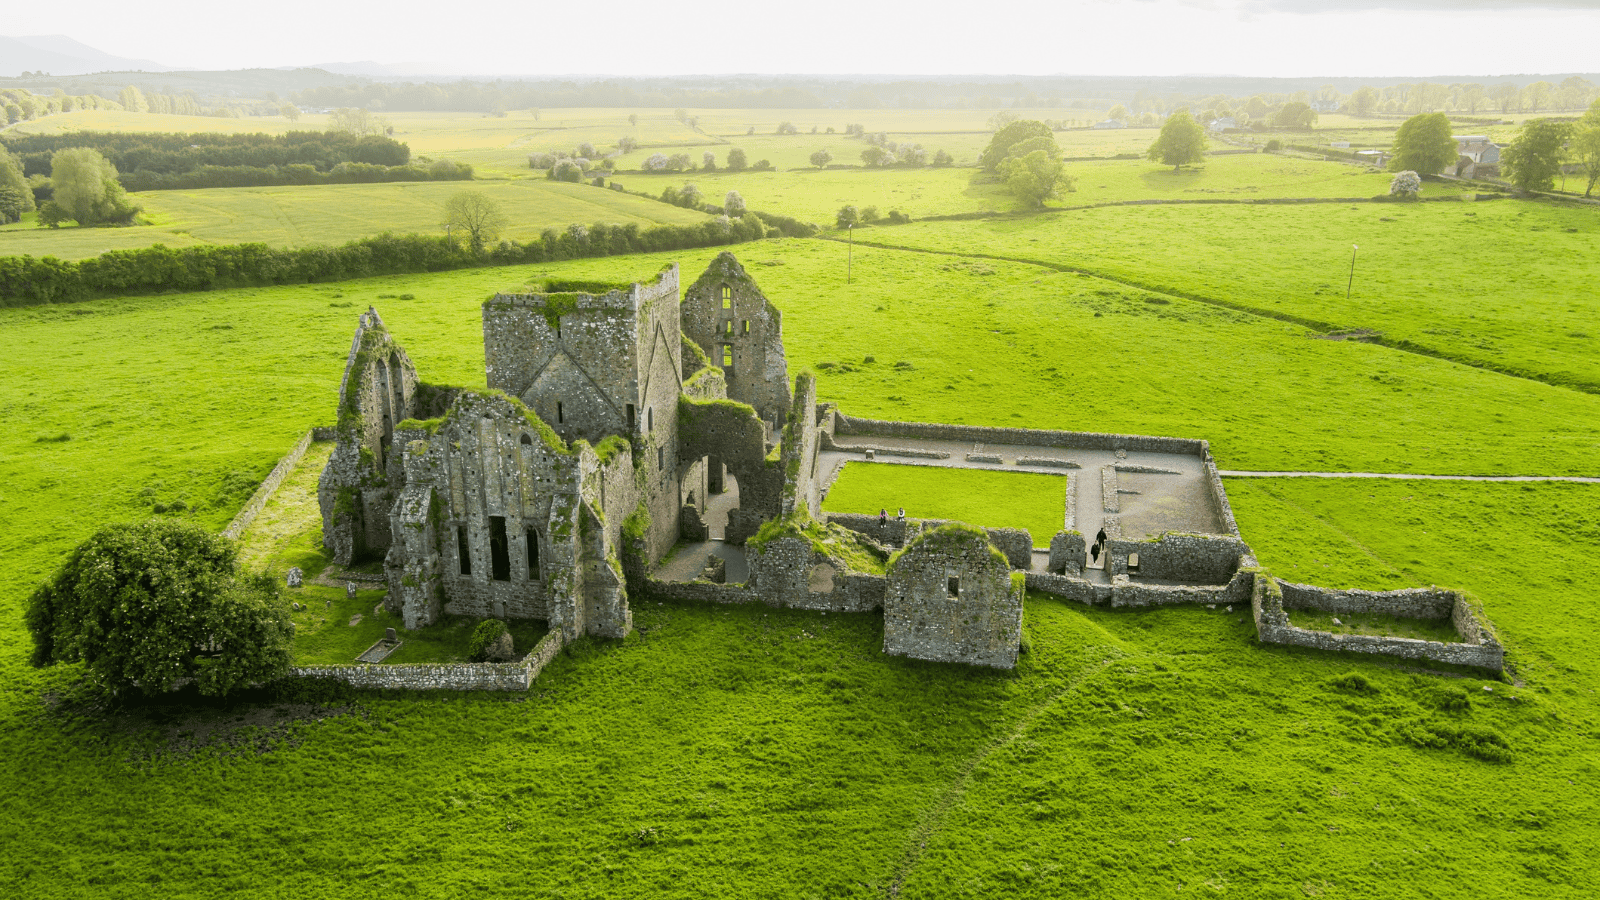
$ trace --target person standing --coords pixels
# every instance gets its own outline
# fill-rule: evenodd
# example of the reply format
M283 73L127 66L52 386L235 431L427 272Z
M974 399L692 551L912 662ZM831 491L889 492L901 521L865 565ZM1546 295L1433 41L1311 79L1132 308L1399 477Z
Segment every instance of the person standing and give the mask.
M880 528L886 527L887 522L887 515L886 508L880 508L879 521Z

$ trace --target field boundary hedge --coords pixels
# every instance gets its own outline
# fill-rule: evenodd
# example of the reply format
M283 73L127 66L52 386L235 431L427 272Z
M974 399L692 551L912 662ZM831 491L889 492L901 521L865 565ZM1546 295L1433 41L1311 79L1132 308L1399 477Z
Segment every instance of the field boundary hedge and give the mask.
M713 247L759 240L768 233L759 216L749 215L730 221L709 220L699 225L570 225L566 230L546 229L539 239L525 244L506 240L479 256L445 236L388 233L352 241L336 247L272 248L265 244L205 245L174 249L159 244L148 248L112 251L82 261L64 261L52 256L0 256L0 307L20 307L135 294L205 291L229 287L327 282L392 274L405 274Z

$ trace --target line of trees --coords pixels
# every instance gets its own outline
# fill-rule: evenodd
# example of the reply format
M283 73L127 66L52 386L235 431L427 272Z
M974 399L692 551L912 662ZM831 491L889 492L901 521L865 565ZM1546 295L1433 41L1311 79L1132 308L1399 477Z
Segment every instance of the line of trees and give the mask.
M189 172L203 166L264 168L270 166L309 165L324 172L345 161L380 166L402 166L410 162L409 145L381 135L358 136L345 131L302 131L276 135L260 133L243 134L122 132L78 132L59 134L7 134L0 140L23 160L26 175L47 173L51 153L70 147L88 147L98 151L123 173L144 172L167 175Z
M175 249L162 246L109 252L83 261L65 261L52 257L0 256L0 308L80 301L97 297L169 291L199 291L241 286L327 282L381 275L441 271L479 266L550 262L568 259L682 250L759 240L768 234L761 214L748 214L737 220L718 219L691 225L573 225L564 230L546 229L537 241L502 241L479 252L453 236L387 233L333 247L275 248L259 243L217 246L205 245Z

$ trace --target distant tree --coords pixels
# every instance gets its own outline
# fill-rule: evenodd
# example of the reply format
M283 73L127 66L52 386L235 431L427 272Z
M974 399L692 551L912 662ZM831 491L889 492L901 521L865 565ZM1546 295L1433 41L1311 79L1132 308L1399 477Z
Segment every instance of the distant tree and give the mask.
M716 158L714 152L708 150L703 152L702 157L702 169L709 171L715 171L716 167Z
M747 135L755 135L755 127L756 126L752 125L747 127Z
M724 213L731 218L741 218L747 210L745 202L737 190L729 190L725 196Z
M1389 195L1415 198L1421 190L1422 184L1420 176L1414 171L1407 170L1397 173L1392 180L1389 191Z
M798 130L792 122L784 121L777 126L776 133L780 135L794 135L798 133Z
M384 134L388 128L388 123L380 117L374 116L364 108L338 108L330 115L329 130L348 133L358 137Z
M1546 81L1541 80L1529 84L1522 89L1521 96L1523 108L1531 112L1536 111L1548 105L1554 91L1554 85Z
M537 151L528 155L530 168L540 170L548 170L555 165L557 159L555 155L548 152Z
M52 200L66 216L84 226L103 224L127 224L139 212L139 208L131 205L118 179L116 168L97 151L89 148L71 148L54 152L51 162Z
M1267 152L1279 152L1284 148L1281 139L1273 138L1268 140L1264 146L1264 150Z
M622 136L617 141L617 153L624 155L632 152L636 149L638 144L636 139L631 136Z
M927 151L918 144L902 145L896 152L900 164L907 166L922 166L927 164Z
M1011 154L1013 146L1034 138L1046 138L1054 142L1053 134L1047 125L1037 120L1015 120L1000 128L980 156L980 163L986 171L993 173L999 171L999 167Z
M940 149L935 155L933 161L933 165L937 167L947 167L953 164L953 158L946 150Z
M1309 129L1314 126L1318 117L1316 112L1305 102L1292 102L1287 104L1273 115L1272 124L1277 127L1301 129Z
M700 209L704 204L704 194L697 186L687 182L679 192L679 205L691 209Z
M546 175L549 180L572 183L576 183L582 180L584 175L584 168L575 159L568 158L556 160Z
M1439 112L1413 116L1401 124L1394 139L1394 156L1388 166L1391 171L1411 170L1426 175L1438 174L1458 160L1458 143L1452 138L1452 127L1446 114Z
M1571 124L1542 118L1525 121L1513 141L1506 147L1501 156L1501 166L1510 181L1521 190L1549 191L1553 188L1555 176L1559 174L1564 147L1572 131Z
M24 173L23 166L19 158L0 147L0 224L19 221L22 215L33 210L35 206L32 190Z
M118 98L124 109L130 112L149 112L149 106L142 91L136 86L130 84L120 92Z
M1019 119L1018 115L1007 110L1002 110L991 116L987 121L988 128L994 131L998 131L1008 124Z
M881 147L873 145L867 147L860 152L860 157L867 166L880 166L892 163L895 159L895 154Z
M1009 191L1028 206L1034 208L1042 207L1045 201L1058 196L1063 191L1072 191L1074 180L1065 174L1063 162L1054 154L1044 149L1036 149L1024 156L1008 158L1002 165L1001 174Z
M742 149L738 148L728 150L726 162L726 168L730 171L736 172L743 171L748 167L748 160L746 152Z
M672 171L684 171L689 169L692 164L690 157L687 153L680 153L669 156L666 166L667 170Z
M599 156L598 150L592 142L585 141L578 144L574 156L583 158L592 159Z
M681 123L687 123L688 119L688 115L687 110L680 108L674 110L674 117Z
M284 103L280 108L280 114L292 122L296 122L300 119L302 112L299 107L292 103Z
M839 210L836 216L836 225L840 228L844 228L859 223L860 219L860 215L858 209L852 205L846 205Z
M480 191L461 191L452 196L446 204L445 226L452 237L464 234L471 250L476 254L481 254L487 245L495 240L506 223L506 219L498 204Z
M666 171L669 160L667 156L661 153L654 153L644 161L642 168L647 171Z
M1269 105L1261 95L1255 95L1248 99L1244 105L1244 113L1252 120L1260 120L1264 118L1270 109Z
M809 158L812 165L819 168L825 168L833 159L832 154L825 148L811 154Z
M1583 169L1587 177L1585 196L1589 197L1600 179L1600 99L1597 99L1577 122L1574 128L1571 145L1571 151L1575 160Z
M1206 143L1205 131L1185 110L1180 110L1167 118L1156 140L1147 151L1147 159L1174 166L1174 174L1184 165L1203 162Z
M876 206L868 206L860 209L860 221L864 224L874 224L880 220L880 215Z
M630 126L637 126L639 117L637 113L633 113L628 116L628 119Z
M1110 108L1106 115L1106 119L1126 120L1129 116L1129 109L1124 105L1119 103Z
M180 678L193 677L201 694L221 696L240 686L281 676L288 670L293 623L273 577L240 575L234 543L182 519L155 519L139 525L107 525L73 551L53 577L30 596L25 618L34 643L31 664L83 663L93 684L115 692L136 687L148 695L172 689Z

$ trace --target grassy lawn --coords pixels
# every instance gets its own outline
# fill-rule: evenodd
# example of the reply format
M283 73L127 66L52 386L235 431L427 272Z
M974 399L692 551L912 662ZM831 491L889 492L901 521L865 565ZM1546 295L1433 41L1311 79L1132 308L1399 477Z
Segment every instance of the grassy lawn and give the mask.
M1071 266L1152 287L1213 298L1246 307L1299 316L1347 329L1371 329L1455 359L1526 373L1547 381L1600 390L1600 354L1595 348L1600 272L1591 262L1600 254L1600 218L1594 210L1532 202L1502 201L1489 203L1162 207L1071 211L1056 215L1004 221L919 223L860 234L857 239L960 253L975 251ZM1360 245L1350 299L1345 300L1353 244Z
M892 518L903 505L909 518L950 519L986 527L1027 528L1036 546L1048 546L1050 538L1063 527L1066 476L1000 472L880 463L848 462L824 501L824 509L831 512L875 514L884 508Z

